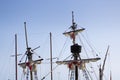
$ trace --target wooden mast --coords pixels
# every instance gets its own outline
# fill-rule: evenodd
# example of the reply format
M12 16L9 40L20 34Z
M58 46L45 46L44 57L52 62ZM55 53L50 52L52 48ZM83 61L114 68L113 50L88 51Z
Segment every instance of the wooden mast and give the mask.
M75 59L72 59L76 61L81 59L79 53L81 53L81 45L79 45L75 42L77 34L80 32L81 32L86 29L82 28L83 29L77 29L77 25L74 21L74 15L72 10L72 26L70 26L71 30L71 31L63 33L65 35L69 35L73 41L73 45L71 47L71 51L74 58ZM73 79L78 80L78 66L77 65L73 65L75 66L75 70L74 68L75 72L74 75L75 73L75 78ZM79 58L79 59L78 60L78 58Z
M53 80L53 76L52 69L52 33L50 31L50 58L51 70L51 80Z
M17 34L15 34L15 68L16 74L15 79L18 80L17 75L18 77L17 70Z
M74 32L76 28L77 27L75 22L74 21L74 15L72 10L72 26L71 27ZM75 80L78 80L78 66L75 65ZM80 53L77 53L73 52L73 54L74 60L78 60L78 56L80 56L78 54ZM76 37L73 31L73 47L75 44L75 37ZM72 52L72 49L71 50Z
M105 56L102 67L101 66L100 64L99 73L99 80L103 80L103 73L105 65L105 64L107 57L109 49L109 46L108 46Z
M27 32L26 26L26 22L24 22L25 34L26 44L26 48L27 50L24 55L21 59L20 62L21 62L21 61L24 57L26 54L26 58L25 62L21 63L17 64L20 65L23 69L24 72L27 66L29 68L30 76L30 80L33 80L33 73L34 71L34 76L36 79L37 80L38 80L37 73L36 65L39 64L41 64L41 61L43 60L39 55L38 57L42 59L34 60L32 58L34 57L32 55L34 54L34 50L40 47L40 46L37 47L33 49L30 49L32 48L28 46ZM28 80L28 78L29 74L28 76L29 72L26 77Z
M18 73L17 68L17 63L18 65L17 60L17 56L20 56L22 54L17 54L17 34L15 34L15 55L11 55L11 57L15 57L15 80L18 80L18 74L17 71Z
M33 52L32 54L31 49L32 48L28 47L28 45L27 32L26 26L26 22L24 22L25 34L26 42L27 52L28 62L32 63L31 62L32 60L32 56ZM30 80L33 80L33 77L32 70L30 70Z
M73 58L73 60L58 61L55 63L60 64L67 64L69 68L70 69L73 70L74 69L73 73L70 74L74 74L73 77L75 77L70 79L73 80L78 80L79 79L78 76L79 75L78 70L78 65L76 64L80 64L81 65L80 69L84 71L85 75L87 75L85 68L85 64L91 62L95 62L101 59L99 58L93 58L85 59L81 59L80 53L81 53L82 46L77 43L76 42L76 37L78 34L79 33L85 30L85 28L78 29L77 26L77 25L74 21L74 15L72 10L72 26L69 27L69 29L72 29L68 32L67 32L62 33L66 36L70 36L71 40L72 38L73 45L71 45L71 51ZM87 79L85 80L89 80L88 76L84 77ZM72 64L74 65L71 65ZM72 69L71 68L72 66Z

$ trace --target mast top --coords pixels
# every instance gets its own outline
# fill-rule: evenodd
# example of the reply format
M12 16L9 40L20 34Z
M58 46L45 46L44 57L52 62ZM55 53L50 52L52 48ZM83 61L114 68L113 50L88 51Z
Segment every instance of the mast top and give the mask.
M72 30L75 30L77 27L77 25L74 21L74 12L72 10L72 27L71 25Z
M71 29L70 31L62 33L65 34L63 35L70 36L71 39L73 39L73 44L75 44L75 38L78 33L83 31L84 29L85 31L85 28L77 29L77 25L74 20L74 12L72 10L72 25L68 28Z

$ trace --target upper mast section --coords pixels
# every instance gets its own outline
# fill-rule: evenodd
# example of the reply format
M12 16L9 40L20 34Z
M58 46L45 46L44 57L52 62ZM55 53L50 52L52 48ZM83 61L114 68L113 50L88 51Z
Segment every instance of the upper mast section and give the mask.
M28 43L27 32L26 26L26 22L24 22L24 29L25 27L24 31L25 29L25 34L26 44L27 50L28 48Z
M77 29L77 25L74 21L74 12L72 10L72 26L70 26L70 30L71 29L69 32L65 32L62 34L66 35L71 36L69 37L73 40L73 44L75 44L76 35L80 32L84 30L85 30L85 28Z
M70 27L73 31L74 30L77 28L77 25L74 21L74 12L72 10L72 26Z

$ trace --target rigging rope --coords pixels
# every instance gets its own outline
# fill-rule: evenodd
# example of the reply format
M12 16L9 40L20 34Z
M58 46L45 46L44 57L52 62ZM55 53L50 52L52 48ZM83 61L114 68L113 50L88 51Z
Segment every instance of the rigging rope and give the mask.
M79 39L85 51L87 58L89 58L87 52L87 50L86 50L82 41L79 35Z
M87 69L86 67L85 69L91 80L93 80L93 79L90 74L88 70Z
M80 35L79 34L79 38L82 45L85 51L87 58L90 58L88 56L87 51L85 47L81 38L80 39ZM83 34L81 34L83 38L84 38L88 45L92 50L93 52L94 50L92 47L89 43L89 41L87 41L87 40ZM90 69L92 69L97 80L98 80L95 70L92 68ZM90 63L91 68L92 67L92 63ZM97 56L98 56L97 52L96 55ZM93 56L95 56L94 54ZM97 67L98 67L98 66L97 65Z
M83 69L82 72L83 72L83 76L85 76L85 79L88 80L89 80L88 74L87 73L85 69Z
M98 50L95 51L91 45L91 42L87 39L86 38L81 32L82 37L83 37L90 48L91 48L92 52L95 52L95 56L93 53L94 57L99 55L97 53L96 51ZM96 49L96 48L95 47L95 49Z
M47 73L41 80L44 80L51 72L51 71ZM53 71L60 65L56 65L52 70ZM70 55L63 60L65 60L69 58L72 54Z
M61 56L63 51L64 50L67 48L65 46L67 42L68 38L66 38L65 43L64 43L62 48L59 54L58 59L58 61Z
M29 76L28 78L29 74L29 69L27 67L27 71L26 80L28 80Z
M44 80L51 72L51 71L47 73L41 80ZM59 65L56 65L52 70L52 71L56 69Z

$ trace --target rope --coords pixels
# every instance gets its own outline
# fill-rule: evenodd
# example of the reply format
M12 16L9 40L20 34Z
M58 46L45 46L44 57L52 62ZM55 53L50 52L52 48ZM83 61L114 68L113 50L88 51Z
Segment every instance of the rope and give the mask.
M97 74L94 69L92 65L92 63L89 63L90 68L92 69L93 73L95 76L97 80L98 80ZM97 67L98 67L98 66L97 65Z
M95 50L93 49L93 47L92 47L93 45L91 46L91 42L89 41L89 38L87 37L87 40L86 37L81 33L82 36L85 39L86 42L93 52L95 52L95 55L93 54L95 58L95 55L98 56L97 52L99 53L94 46ZM86 34L87 34L87 33ZM96 50L96 51L95 50Z
M79 35L79 39L85 51L87 58L89 58L87 52L81 39Z
M29 76L28 78L29 74L29 69L27 67L27 71L26 80L28 80Z
M94 50L92 47L89 43L89 41L87 41L87 40L83 34L81 34L83 38L84 38L88 45L92 50L93 52ZM79 35L79 37L80 41L83 46L83 47L88 58L89 58L87 52L87 51L80 37ZM95 76L97 80L98 80L95 70L93 68L90 69L92 69ZM91 67L92 67L92 63L90 63ZM97 52L96 55L97 56L98 56ZM93 56L95 56L94 54ZM89 75L90 75L90 74L89 73Z
M59 54L58 59L58 61L61 56L63 51L64 50L66 49L65 45L67 42L68 38L66 38L65 43L64 43L62 48Z
M51 72L51 71L45 75L41 80L44 80ZM52 70L52 71L56 69L59 65L56 65Z
M93 80L93 79L90 74L88 70L87 69L86 67L85 69L91 80Z
M41 80L44 80L51 72L51 71L47 73ZM56 65L52 70L53 71L60 65ZM64 60L68 59L71 55L69 55L69 56L64 59Z

